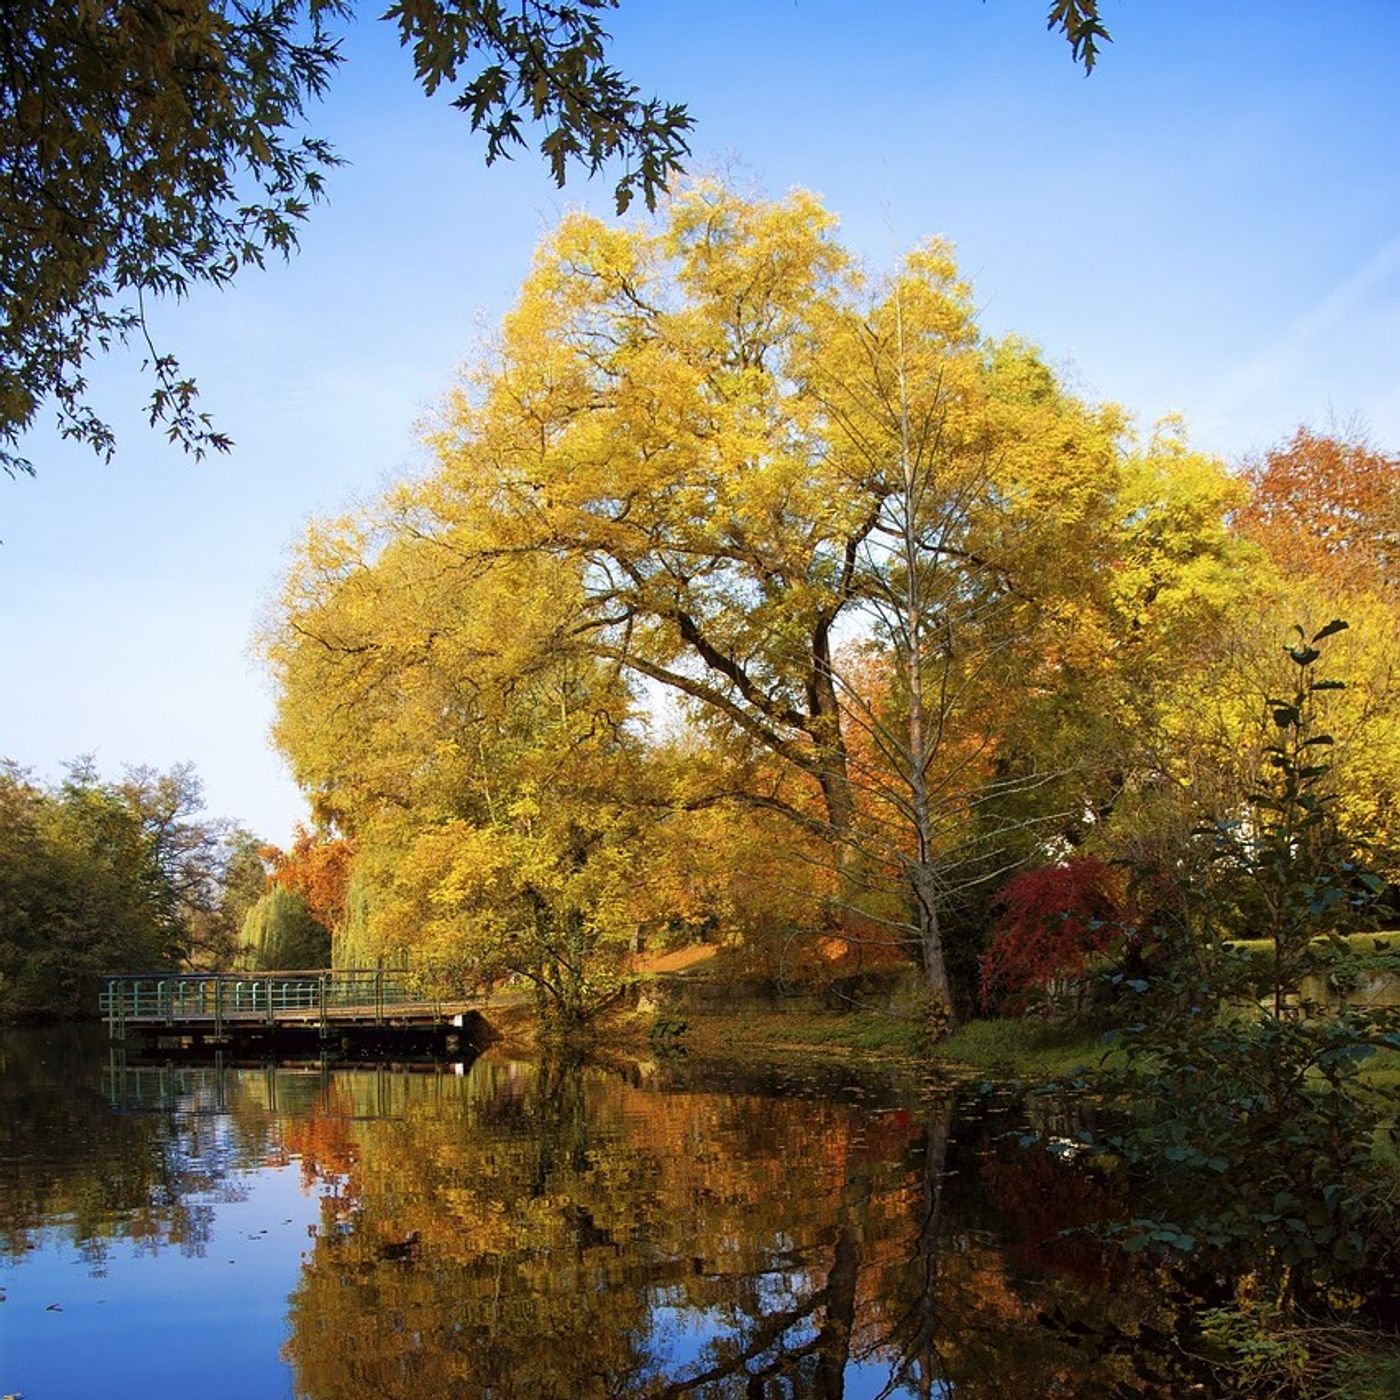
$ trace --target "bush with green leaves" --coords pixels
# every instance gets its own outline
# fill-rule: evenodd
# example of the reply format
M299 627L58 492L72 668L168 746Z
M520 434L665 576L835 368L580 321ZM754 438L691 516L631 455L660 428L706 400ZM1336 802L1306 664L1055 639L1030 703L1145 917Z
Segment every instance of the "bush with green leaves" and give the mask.
M1126 1249L1195 1258L1219 1274L1247 1271L1280 1307L1322 1302L1344 1280L1385 1277L1384 1255L1398 1237L1395 1210L1375 1146L1378 1133L1394 1131L1394 1094L1366 1082L1361 1068L1380 1047L1400 1047L1400 1018L1391 1010L1344 1005L1333 1013L1312 1004L1301 993L1306 979L1349 951L1342 935L1362 923L1381 888L1337 832L1325 755L1332 742L1319 723L1326 693L1342 683L1319 678L1320 643L1346 625L1335 621L1309 638L1303 631L1287 649L1297 679L1292 695L1268 700L1276 736L1264 753L1266 776L1245 812L1216 820L1198 832L1194 870L1140 872L1140 903L1154 910L1133 933L1129 970L1114 973L1123 1066L1098 1083L1123 1110L1117 1127L1098 1134L1093 1147L1104 1168L1130 1173L1137 1215L1112 1230ZM1263 960L1233 943L1241 915L1266 946Z

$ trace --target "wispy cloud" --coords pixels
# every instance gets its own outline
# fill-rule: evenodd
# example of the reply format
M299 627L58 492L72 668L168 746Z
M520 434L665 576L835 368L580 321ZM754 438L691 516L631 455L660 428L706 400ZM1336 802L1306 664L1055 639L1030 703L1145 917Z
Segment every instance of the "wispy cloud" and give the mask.
M1275 339L1231 375L1225 386L1227 393L1244 399L1275 393L1307 367L1308 359L1335 329L1368 319L1373 293L1395 280L1400 285L1400 235L1394 236L1360 266L1299 317L1280 338Z

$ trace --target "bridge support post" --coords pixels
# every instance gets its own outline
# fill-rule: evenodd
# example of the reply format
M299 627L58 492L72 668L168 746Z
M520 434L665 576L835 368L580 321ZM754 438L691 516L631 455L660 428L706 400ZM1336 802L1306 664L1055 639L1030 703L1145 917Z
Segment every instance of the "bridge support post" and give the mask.
M215 1036L222 1039L223 1035L224 987L223 978L216 976L215 981Z

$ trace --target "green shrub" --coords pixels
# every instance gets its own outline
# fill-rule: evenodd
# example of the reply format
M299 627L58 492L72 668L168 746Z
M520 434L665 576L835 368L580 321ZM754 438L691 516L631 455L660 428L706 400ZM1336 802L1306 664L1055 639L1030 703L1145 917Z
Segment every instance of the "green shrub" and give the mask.
M1397 1232L1395 1209L1374 1147L1378 1133L1394 1133L1394 1092L1360 1073L1377 1049L1400 1047L1400 1017L1393 1011L1346 1006L1327 1016L1310 1015L1298 997L1302 979L1353 952L1344 937L1383 885L1362 871L1336 831L1323 755L1332 741L1317 725L1317 695L1339 684L1315 678L1319 641L1345 624L1336 623L1288 648L1298 674L1293 696L1268 702L1277 738L1264 752L1268 778L1252 796L1247 819L1219 819L1199 833L1205 863L1192 878L1169 872L1181 899L1167 903L1135 937L1145 950L1138 976L1116 973L1124 1066L1099 1082L1124 1114L1117 1126L1098 1135L1093 1145L1104 1168L1130 1173L1139 1214L1111 1229L1126 1249L1202 1259L1214 1272L1251 1273L1278 1307L1325 1300L1334 1284L1378 1269ZM1243 908L1267 937L1264 950L1232 943L1223 935L1224 911ZM1148 885L1164 886L1165 872L1149 872Z

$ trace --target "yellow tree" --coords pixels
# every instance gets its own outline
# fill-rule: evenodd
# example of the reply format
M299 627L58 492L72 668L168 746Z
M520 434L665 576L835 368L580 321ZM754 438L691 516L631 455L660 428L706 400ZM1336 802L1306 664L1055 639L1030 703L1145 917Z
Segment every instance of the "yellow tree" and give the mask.
M853 841L865 857L864 882L885 868L903 890L904 924L936 1002L951 1009L943 908L966 881L984 879L1055 812L1021 800L1062 776L1015 742L1006 719L1022 707L1014 698L1049 688L1053 633L1070 610L1086 611L1085 564L1100 553L1118 474L1121 416L1113 409L1090 409L1063 392L1033 350L1015 341L987 345L977 339L948 249L933 243L913 253L867 307L849 311L808 386L829 418L832 450L872 503L871 525L857 552L855 613L869 637L879 683L873 690L843 676L847 725L861 734L863 759L856 773L865 818Z
M1251 667L1257 696L1261 675L1276 671L1280 663L1276 640L1296 621L1310 622L1309 632L1333 617L1346 618L1351 628L1333 643L1330 660L1347 689L1330 698L1328 724L1337 740L1330 774L1340 826L1393 880L1400 871L1400 637L1400 456L1358 438L1323 434L1300 426L1290 439L1249 464L1246 474L1252 492L1237 521L1241 531L1264 547L1280 577L1257 621L1260 656Z
M423 975L455 978L518 974L533 982L550 1017L571 1025L583 1021L609 987L607 968L624 951L631 932L619 893L636 824L627 800L640 745L617 669L580 652L570 639L578 608L577 570L535 555L463 563L399 524L386 534L361 521L315 528L290 579L268 651L282 691L277 736L319 814L358 842L357 869L371 885L370 943L383 955L406 950Z
M1139 682L1121 697L1122 710L1137 715L1137 756L1110 831L1112 839L1155 859L1163 842L1182 848L1203 813L1242 813L1262 777L1264 751L1275 739L1265 700L1288 691L1295 671L1282 646L1298 623L1310 636L1333 618L1347 619L1350 627L1329 643L1329 667L1346 688L1328 697L1327 726L1336 741L1328 754L1337 821L1343 835L1371 851L1367 859L1392 877L1400 865L1400 688L1400 625L1392 567L1396 538L1397 466L1392 453L1301 429L1234 478L1189 453L1177 433L1166 432L1156 454L1172 471L1140 477L1134 491L1155 509L1133 524L1135 560L1114 577L1123 648L1142 657L1121 673ZM1204 611L1182 608L1183 589L1208 603Z
M617 229L583 216L568 219L544 248L504 333L498 360L450 404L438 443L442 467L420 496L442 548L462 552L526 549L583 560L586 609L579 625L593 652L697 702L751 743L777 754L819 786L832 827L849 826L850 796L831 669L832 631L853 593L855 550L869 528L870 502L827 459L819 405L799 388L824 323L855 282L848 259L830 236L834 221L807 195L773 205L748 203L712 186L673 202L667 227L655 234Z
M918 474L939 473L937 499L919 500L915 548L984 599L983 613L1017 636L1030 627L1015 602L1045 591L1047 573L1081 583L1068 564L1111 500L1120 417L1067 396L1029 347L985 343L972 320L971 297L942 244L916 249L890 284L871 285L835 240L833 217L805 193L763 203L702 183L672 201L661 231L627 230L576 215L545 244L493 360L449 403L436 443L442 467L404 506L446 556L483 559L521 551L579 562L583 601L576 634L591 652L681 696L744 764L763 753L803 778L820 799L817 811L789 795L737 793L829 838L851 894L867 857L859 831L834 640L842 633L870 633L897 566L900 502L910 500L900 421L915 416L925 439ZM917 941L935 994L947 996L938 941L927 918ZM894 381L901 366L918 402L901 404Z

